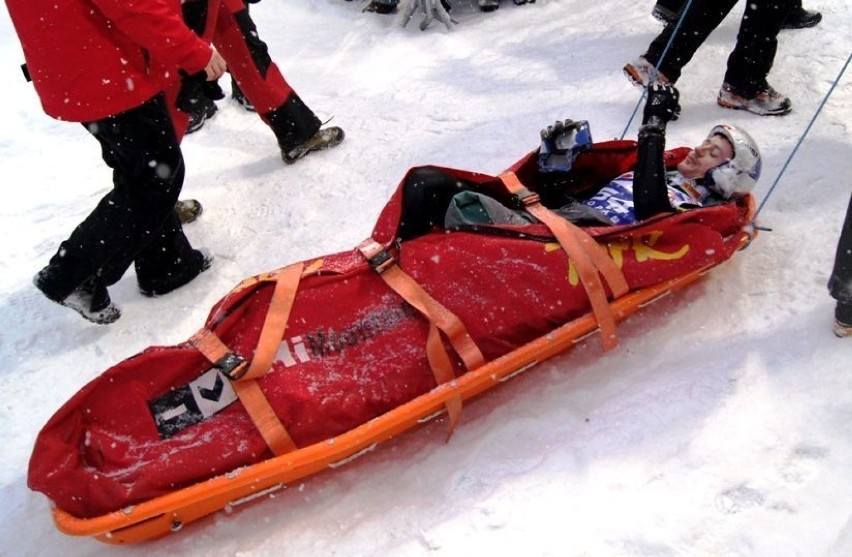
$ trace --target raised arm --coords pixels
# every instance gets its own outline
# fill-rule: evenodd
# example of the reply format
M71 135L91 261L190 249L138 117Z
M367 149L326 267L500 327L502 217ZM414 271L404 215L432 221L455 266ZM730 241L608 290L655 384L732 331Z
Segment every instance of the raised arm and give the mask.
M634 201L637 218L643 220L662 212L670 212L674 210L669 202L663 153L665 149L665 129L668 122L677 118L680 111L678 91L672 86L655 82L648 86L646 103L643 116L643 123L638 134L638 158L634 174Z

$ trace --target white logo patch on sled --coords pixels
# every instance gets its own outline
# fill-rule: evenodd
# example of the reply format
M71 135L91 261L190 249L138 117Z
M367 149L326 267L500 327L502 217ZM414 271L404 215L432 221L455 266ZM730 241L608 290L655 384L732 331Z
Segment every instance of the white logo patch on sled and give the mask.
M148 403L161 437L167 439L184 429L198 423L222 410L235 401L237 396L227 377L215 366L190 383L167 393Z
M304 342L301 336L296 336L282 341L275 357L275 361L279 361L283 363L285 367L290 367L296 365L298 361L304 363L310 361L311 359ZM289 346L292 345L292 350Z

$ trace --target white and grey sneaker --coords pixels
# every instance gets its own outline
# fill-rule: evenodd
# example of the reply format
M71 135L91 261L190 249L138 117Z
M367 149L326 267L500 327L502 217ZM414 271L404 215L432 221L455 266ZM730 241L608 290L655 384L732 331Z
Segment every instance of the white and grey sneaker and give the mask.
M106 287L94 277L88 279L63 299L58 299L50 294L46 287L45 275L47 271L44 269L34 276L33 283L47 298L59 304L75 311L88 321L98 324L110 324L119 319L121 315L119 308L112 303Z
M769 86L763 91L751 98L741 95L732 87L728 83L724 83L719 92L717 103L721 106L725 108L737 110L744 110L759 115L767 115L778 116L788 114L792 109L792 105L791 100Z

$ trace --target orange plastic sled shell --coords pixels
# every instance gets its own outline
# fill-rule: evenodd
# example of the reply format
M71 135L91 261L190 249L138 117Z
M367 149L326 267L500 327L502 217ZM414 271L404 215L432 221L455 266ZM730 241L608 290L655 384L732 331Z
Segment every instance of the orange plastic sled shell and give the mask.
M254 500L294 482L326 469L336 467L372 450L375 446L444 412L446 401L457 396L469 399L553 356L559 354L598 329L598 324L591 313L561 326L515 350L428 392L364 424L336 437L231 472L121 510L86 519L78 518L55 506L52 510L57 528L68 535L93 536L103 542L117 544L134 543L155 539L179 530L186 525L215 512ZM688 273L675 279L629 293L609 304L615 320L620 321L652 302L699 279L713 266ZM749 238L743 237L743 247Z

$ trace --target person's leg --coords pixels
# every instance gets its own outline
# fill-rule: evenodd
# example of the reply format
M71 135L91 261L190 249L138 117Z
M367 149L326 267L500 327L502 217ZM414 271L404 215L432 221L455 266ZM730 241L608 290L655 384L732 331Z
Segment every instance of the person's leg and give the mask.
M105 119L84 124L86 128L101 144L104 161L113 169L113 189L103 198L92 212L60 246L48 265L39 273L37 285L52 300L61 302L82 285L96 281L100 287L106 287L118 281L137 256L154 241L161 241L164 234L173 248L166 248L176 265L191 252L179 226L167 232L164 228L169 219L176 218L174 207L183 184L184 170L182 154L162 95L158 95L139 107ZM173 269L162 269L150 273L168 273Z
M852 198L850 199L844 223L841 232L836 251L834 266L828 282L829 293L837 302L835 310L835 317L836 321L835 332L838 336L852 336Z
M677 25L677 21L668 24L660 34L652 41L643 57L654 66L671 83L675 83L680 77L682 68L691 60L697 50L703 43L712 31L717 27L730 11L737 0L693 0L682 19L678 32L668 47L669 41L672 36Z
M148 297L164 295L190 282L211 265L212 257L203 251L192 248L182 229L178 214L174 212L159 231L155 234L149 244L139 252L134 260L138 283L141 293Z
M294 159L288 155L306 146L313 140L310 150L331 147L343 140L343 132L338 128L328 128L326 135L320 132L321 122L289 85L270 56L267 45L260 39L255 25L244 5L239 10L240 3L234 4L234 0L214 0L219 10L213 42L228 63L230 71L243 93L260 116L271 128L277 139L285 162L291 162L308 152L303 150Z
M752 98L761 92L766 90L768 86L766 79L773 64L777 49L777 36L782 24L790 9L793 0L750 0L746 4L735 47L729 57L725 81L740 94L748 98Z
M736 45L729 58L725 79L717 100L718 104L726 108L746 110L759 115L785 115L792 109L791 101L768 84L767 77L773 64L777 48L777 35L786 16L794 0L752 0L747 3L738 35Z

